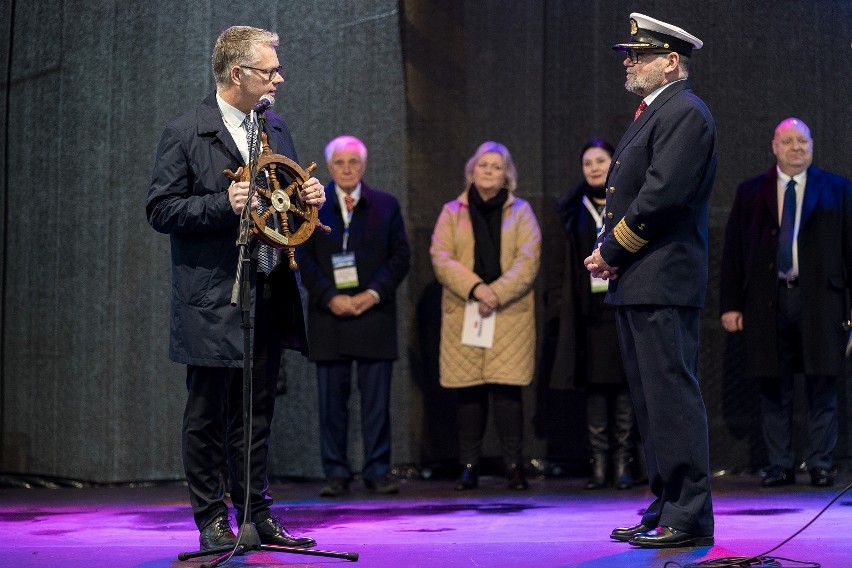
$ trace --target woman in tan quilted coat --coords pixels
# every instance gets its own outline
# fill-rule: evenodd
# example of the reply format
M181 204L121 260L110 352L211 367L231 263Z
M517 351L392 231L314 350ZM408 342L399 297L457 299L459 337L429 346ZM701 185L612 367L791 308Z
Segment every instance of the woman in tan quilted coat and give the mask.
M541 238L538 222L528 202L515 196L517 173L509 151L500 143L489 141L480 146L465 166L466 188L458 198L445 204L434 229L430 251L434 271L443 288L440 354L440 382L443 387L458 389L458 413L460 462L463 468L455 489L468 490L478 486L479 462L490 400L496 423L509 485L512 489L526 489L528 485L521 466L523 423L521 387L532 383L535 348L535 324L533 284L539 269ZM479 347L461 343L467 302L475 302L479 316L486 318L494 314L494 337L491 347Z

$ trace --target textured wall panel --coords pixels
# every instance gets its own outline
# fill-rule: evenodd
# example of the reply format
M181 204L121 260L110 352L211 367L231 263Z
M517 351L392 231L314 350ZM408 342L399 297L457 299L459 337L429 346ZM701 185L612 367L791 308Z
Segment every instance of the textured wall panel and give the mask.
M229 24L251 24L279 31L285 80L275 107L291 124L301 163L317 161L324 181L322 148L331 137L347 132L363 138L371 151L366 181L397 196L403 205L413 249L413 268L400 296L403 359L397 364L393 392L394 462L433 462L455 456L454 399L436 384L436 291L428 255L429 237L441 204L460 192L464 162L479 142L493 137L507 143L519 164L521 194L531 199L540 219L556 198L579 180L578 151L587 138L601 135L616 143L629 121L638 98L624 91L622 59L608 47L626 36L631 2L543 0L539 2L426 0L229 3L219 0L156 3L66 2L60 4L5 2L0 9L0 110L4 112L2 206L2 376L0 380L0 470L104 481L182 478L179 436L184 397L183 368L168 361L169 238L152 232L143 215L156 142L165 124L213 91L209 58L216 35ZM769 143L775 123L796 114L812 126L818 166L852 177L848 23L852 18L852 4L842 0L703 3L678 0L645 4L640 10L682 26L707 42L694 60L693 85L710 106L719 125L721 156L711 213L711 286L702 326L701 374L710 417L714 469L747 469L763 465L762 439L754 432L754 386L738 377L737 345L726 338L717 323L718 257L724 225L736 184L773 164ZM273 475L316 477L320 475L314 367L292 353L286 360L287 394L279 398L271 456ZM567 460L584 458L580 398L561 400L551 409L541 385L527 393L528 453L549 453ZM838 456L850 455L849 381L840 396L843 410ZM360 464L358 428L352 432L352 460Z
M340 0L320 3L300 2L279 3L275 29L281 34L282 46L279 53L284 69L283 103L275 107L282 110L292 129L301 163L318 162L317 177L325 183L329 178L323 152L327 141L341 134L355 135L368 146L368 164L364 178L367 184L397 196L404 212L408 204L406 183L404 86L397 5L389 1L352 2ZM323 477L320 465L315 368L298 354L288 354L286 358L287 394L278 399L270 459L272 474L279 476ZM393 462L411 462L412 434L406 421L410 386L407 358L395 363L391 395L393 448ZM363 462L360 434L360 406L356 387L351 401L349 453L356 472ZM408 284L406 280L398 291L400 337L405 338L407 333ZM406 352L403 338L399 352Z
M170 273L168 237L151 231L143 214L157 140L165 124L214 90L209 58L216 35L228 25L241 23L271 28L281 35L280 55L287 80L275 108L290 121L303 164L312 159L321 164L319 177L326 179L321 149L329 138L345 131L361 136L372 150L367 181L396 194L405 204L402 74L395 3L324 3L321 10L311 2L268 2L239 5L223 2L167 2L126 5L72 2L51 8L41 3L17 3L3 39L13 32L8 92L10 145L3 145L15 167L8 172L9 200L3 209L10 220L5 245L3 400L3 470L106 482L183 477L180 456L180 424L184 399L183 368L167 360ZM296 426L297 434L273 439L273 461L286 474L317 474L318 447L313 420L316 408L312 366L298 360L287 368L293 371L290 393L276 424L276 433ZM397 428L394 448L404 457L408 446L406 428ZM405 393L403 363L393 404L398 408Z

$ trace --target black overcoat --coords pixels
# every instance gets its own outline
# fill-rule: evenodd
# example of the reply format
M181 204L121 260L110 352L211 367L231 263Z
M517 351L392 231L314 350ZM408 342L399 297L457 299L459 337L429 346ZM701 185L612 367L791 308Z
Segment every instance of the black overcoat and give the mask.
M802 300L803 362L805 374L842 375L847 334L843 324L850 318L850 270L852 266L852 183L847 179L812 166L808 170L797 241L800 291ZM774 165L768 172L743 182L738 188L727 225L720 280L720 313L738 311L743 313L743 330L745 345L745 370L748 375L770 377L779 375L776 307L778 292L778 270L776 264L779 227L777 193L777 171Z
M243 363L243 332L239 307L231 306L231 295L238 262L237 240L240 220L230 206L227 190L231 181L223 172L226 168L235 171L244 164L240 152L225 126L213 92L199 105L167 126L160 139L146 206L147 219L154 229L170 235L172 281L169 356L175 362L208 367L241 367ZM306 353L308 348L297 278L284 261L272 274L271 284L275 318L284 346ZM266 131L270 150L297 161L290 132L284 120L273 112L266 111ZM254 271L250 271L251 295L254 304Z
M546 325L546 333L553 333L553 363L549 378L549 386L556 389L581 388L591 384L626 384L615 328L614 308L603 303L604 293L592 294L590 274L582 262L594 246L598 231L594 219L583 203L583 197L592 191L587 183L583 182L566 193L557 203L551 215L559 219L554 224L560 228L559 232L553 231L547 236L563 246L548 246L554 255L558 255L545 277L545 310L548 322L553 321L551 326Z

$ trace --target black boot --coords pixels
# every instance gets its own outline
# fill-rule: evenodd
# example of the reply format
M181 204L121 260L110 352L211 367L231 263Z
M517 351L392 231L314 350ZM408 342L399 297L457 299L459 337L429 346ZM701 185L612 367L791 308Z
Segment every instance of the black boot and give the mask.
M633 487L634 481L632 472L633 462L633 458L627 455L618 452L614 459L614 472L613 476L614 480L614 486L618 489L629 489Z
M585 489L600 489L607 486L607 478L609 443L609 438L607 424L608 412L606 394L601 391L590 391L587 395L586 403L587 417L587 439L592 457L590 461L592 473Z
M514 490L524 490L528 489L529 485L524 475L522 466L518 464L511 464L507 471L508 487Z
M613 476L614 484L617 489L628 489L634 486L633 472L634 428L635 417L632 402L627 391L623 390L616 395L614 403L614 435L616 448L614 454L614 471Z
M590 490L601 489L607 487L607 460L605 454L595 454L590 461L592 473L586 485L586 489Z
M475 464L465 464L461 473L456 483L455 490L460 491L469 490L478 487L478 466Z

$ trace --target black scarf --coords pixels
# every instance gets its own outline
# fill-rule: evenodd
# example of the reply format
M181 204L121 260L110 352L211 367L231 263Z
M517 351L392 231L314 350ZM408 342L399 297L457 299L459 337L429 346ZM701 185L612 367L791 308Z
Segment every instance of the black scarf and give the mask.
M468 199L470 206L470 213L474 237L474 271L484 282L489 284L501 276L502 270L500 264L501 230L503 206L508 198L508 189L502 188L496 196L484 202L475 187L472 184L468 191Z
M584 184L586 188L584 192L589 198L590 200L594 198L602 199L606 198L606 186L594 187L590 186L586 183Z

